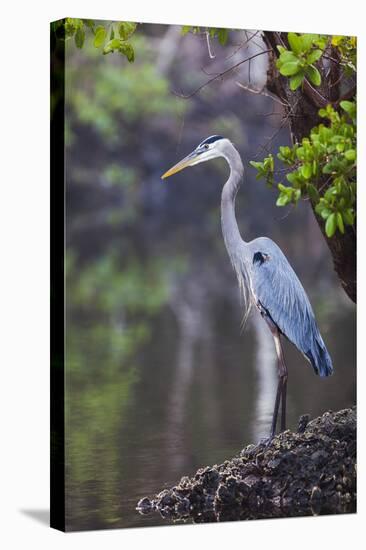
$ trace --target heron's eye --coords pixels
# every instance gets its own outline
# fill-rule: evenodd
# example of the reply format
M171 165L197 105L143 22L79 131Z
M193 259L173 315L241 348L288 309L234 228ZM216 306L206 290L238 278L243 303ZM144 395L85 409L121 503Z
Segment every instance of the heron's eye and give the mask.
M205 150L209 149L209 145L207 144L205 144L204 147L204 149L207 149Z

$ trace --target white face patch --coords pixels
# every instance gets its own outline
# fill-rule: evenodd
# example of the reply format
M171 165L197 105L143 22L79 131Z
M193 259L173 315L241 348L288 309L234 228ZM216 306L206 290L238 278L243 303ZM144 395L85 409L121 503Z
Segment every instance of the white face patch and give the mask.
M222 146L227 140L221 136L215 135L207 138L200 143L196 148L194 152L197 157L196 161L192 165L215 158L222 156L221 151Z

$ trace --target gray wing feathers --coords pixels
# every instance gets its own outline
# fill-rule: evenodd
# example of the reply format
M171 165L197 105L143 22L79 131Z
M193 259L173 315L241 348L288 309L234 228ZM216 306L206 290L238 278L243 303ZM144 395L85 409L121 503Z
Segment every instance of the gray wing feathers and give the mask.
M282 252L275 243L271 243L274 248L268 252L268 260L261 262L253 262L252 271L252 286L255 300L258 300L284 335L308 358L317 374L324 376L331 374L332 370L332 363L317 326L313 311L307 296L299 280Z

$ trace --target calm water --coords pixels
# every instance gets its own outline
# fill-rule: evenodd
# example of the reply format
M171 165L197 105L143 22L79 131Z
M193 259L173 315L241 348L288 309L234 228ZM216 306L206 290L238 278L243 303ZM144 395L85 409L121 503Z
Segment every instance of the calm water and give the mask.
M102 314L86 321L77 309L69 314L69 333L67 341L67 526L69 530L112 528L166 524L158 515L142 516L134 509L138 500L175 484L181 476L193 474L198 467L221 462L268 432L276 388L276 367L273 346L268 330L260 318L252 313L243 332L240 331L240 313L238 304L222 296L195 296L190 300L172 300L173 306L165 306L152 318L142 319L149 330L130 354L124 335L127 328L122 319L116 327L114 318L110 325ZM288 404L288 426L296 429L299 414L308 413L313 417L329 409L335 410L352 405L355 401L355 311L340 297L333 299L341 299L342 307L334 308L339 313L320 316L320 324L335 366L335 376L324 380L315 376L310 366L290 344L284 344L289 368Z

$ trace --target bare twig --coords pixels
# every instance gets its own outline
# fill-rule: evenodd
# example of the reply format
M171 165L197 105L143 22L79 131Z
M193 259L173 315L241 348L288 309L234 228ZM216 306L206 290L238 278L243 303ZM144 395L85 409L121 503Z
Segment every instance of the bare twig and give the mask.
M214 81L224 76L237 68L244 63L249 61L261 55L269 53L272 50L268 49L257 53L249 57L242 60L231 67L220 73L219 73L209 80L200 86L195 90L189 94L184 95L173 91L174 94L184 99L189 99L195 95L205 87L210 84Z
M215 55L212 51L211 48L209 32L206 31L206 40L207 44L208 52L210 59L215 59L216 56Z
M262 89L258 90L254 89L249 86L247 86L236 80L236 84L242 89L251 93L259 95L262 95L266 97L270 97L270 98L284 107L288 106L288 103L286 102L281 101L276 95L271 93L271 92L266 91L264 87Z
M260 32L258 31L257 31L250 36L248 38L247 31L244 31L246 36L246 38L230 55L225 58L227 60L231 59L234 55L235 56L238 51L244 47L251 41L253 41L254 37Z
M258 158L259 154L263 154L263 152L267 152L268 154L268 149L269 147L282 129L289 120L292 115L293 117L293 112L296 108L300 100L299 98L296 102L286 115L283 118L280 125L268 140L265 145L261 146L260 146L258 151L254 156L254 158Z

